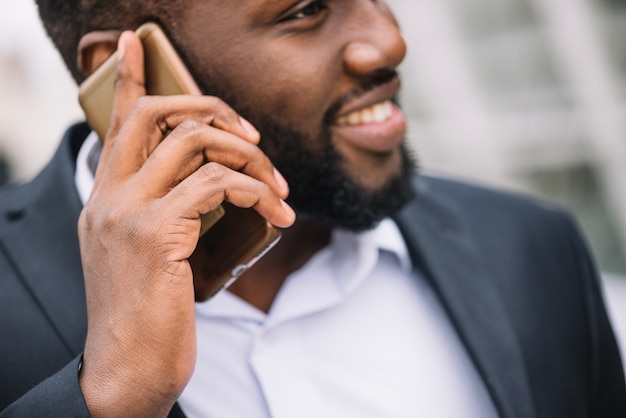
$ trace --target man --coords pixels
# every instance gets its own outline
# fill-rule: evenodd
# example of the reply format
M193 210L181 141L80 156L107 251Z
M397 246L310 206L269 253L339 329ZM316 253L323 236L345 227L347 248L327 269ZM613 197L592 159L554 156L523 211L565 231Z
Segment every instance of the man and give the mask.
M119 57L111 128L105 138L97 138L85 124L71 128L50 165L30 184L5 190L0 196L1 354L0 391L2 416L244 416L613 417L626 416L626 394L621 363L590 259L571 220L557 210L525 200L443 180L414 176L412 161L402 143L406 121L394 100L400 84L395 70L405 55L405 46L392 15L383 0L265 0L168 2L157 0L119 2L39 0L41 18L77 81L81 81L117 48ZM207 285L202 274L212 268L203 263L199 217L224 201L254 209L284 232L282 242L229 288L206 302L194 303L194 294ZM160 22L205 93L204 97L145 97L141 43L129 30L149 20Z

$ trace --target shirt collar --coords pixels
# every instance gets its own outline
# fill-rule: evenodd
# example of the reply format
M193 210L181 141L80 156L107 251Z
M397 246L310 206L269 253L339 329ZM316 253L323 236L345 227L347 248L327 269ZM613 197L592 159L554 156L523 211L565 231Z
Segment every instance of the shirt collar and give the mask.
M292 287L298 288L302 282L314 281L308 291L323 292L317 300L320 306L298 306L299 310L315 310L325 305L331 305L338 302L340 298L354 291L370 274L378 261L378 255L382 250L394 255L403 271L410 272L412 265L406 245L397 225L391 219L385 218L373 229L362 232L354 232L334 229L330 244L313 257L299 270L293 273L287 280L277 298L278 303L282 297L288 297ZM102 146L96 133L92 131L81 146L77 159L75 181L78 192L83 204L88 200L94 185L94 177ZM201 304L200 310L207 316L238 317L256 321L261 321L265 314L253 308L242 306L243 302L227 292L221 292L207 303Z
M100 155L102 150L102 145L96 133L92 131L87 137L81 146L77 157L75 177L75 183L81 200L84 206L88 199L93 188L95 173Z
M410 271L412 267L411 260L405 243L401 233L396 223L389 218L385 218L375 228L359 233L353 233L342 231L336 231L335 235L352 235L352 239L356 241L361 245L374 247L380 250L392 253L398 260L403 271Z
M248 308L246 303L226 291L222 291L208 301L197 305L197 312L200 317L210 318L235 319L262 324L266 327L271 327L289 320L322 311L338 304L352 293L371 276L379 260L380 252L387 252L396 257L398 269L409 273L412 267L407 248L396 224L390 219L385 219L372 230L358 233L340 230L333 231L331 242L316 254L303 266L288 277L277 296L268 315L257 310Z

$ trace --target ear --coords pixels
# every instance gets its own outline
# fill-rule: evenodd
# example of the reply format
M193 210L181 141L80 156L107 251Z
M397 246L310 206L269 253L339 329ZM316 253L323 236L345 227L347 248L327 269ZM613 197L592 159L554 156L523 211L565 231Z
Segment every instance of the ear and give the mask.
M85 34L81 39L78 46L77 63L79 69L87 76L97 69L117 48L117 44L121 31L113 30L107 31L95 31Z

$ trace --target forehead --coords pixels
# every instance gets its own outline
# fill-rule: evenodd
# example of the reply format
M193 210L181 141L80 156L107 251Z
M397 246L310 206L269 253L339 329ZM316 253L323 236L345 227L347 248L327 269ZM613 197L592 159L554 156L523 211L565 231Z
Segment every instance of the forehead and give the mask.
M240 23L269 24L282 13L292 9L296 9L316 5L337 9L360 3L354 0L232 0L184 0L180 2L161 0L164 8L171 12L173 20L186 21L185 18L195 18L196 23L199 18L206 19L206 22L215 22L222 27ZM207 27L200 26L200 30L211 30Z
M222 10L233 10L232 18L238 14L257 13L261 13L266 10L284 9L303 1L301 0L187 0L180 2L174 2L165 0L161 2L164 9L168 9L173 12L177 11L182 12L192 9L193 10L202 9L213 10L219 13ZM148 12L151 4L151 0L145 0L145 4Z
M233 41L242 37L253 37L259 34L256 30L270 29L280 14L298 4L302 4L306 0L194 0L172 1L162 0L162 23L173 37L181 37L178 41L185 43L182 37L194 42L205 38L205 42L211 42L207 37L215 37L211 40L218 42L229 38Z

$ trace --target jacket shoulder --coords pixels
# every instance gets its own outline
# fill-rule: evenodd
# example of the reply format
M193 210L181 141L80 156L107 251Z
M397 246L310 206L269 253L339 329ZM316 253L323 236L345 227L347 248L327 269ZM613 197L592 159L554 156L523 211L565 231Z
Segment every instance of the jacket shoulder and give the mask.
M425 205L434 204L453 213L453 217L464 220L464 224L485 230L498 231L502 229L533 228L566 223L578 230L577 222L567 209L551 202L547 202L533 196L519 192L495 188L452 179L422 175L418 175L414 179L417 191L417 200L422 200Z

